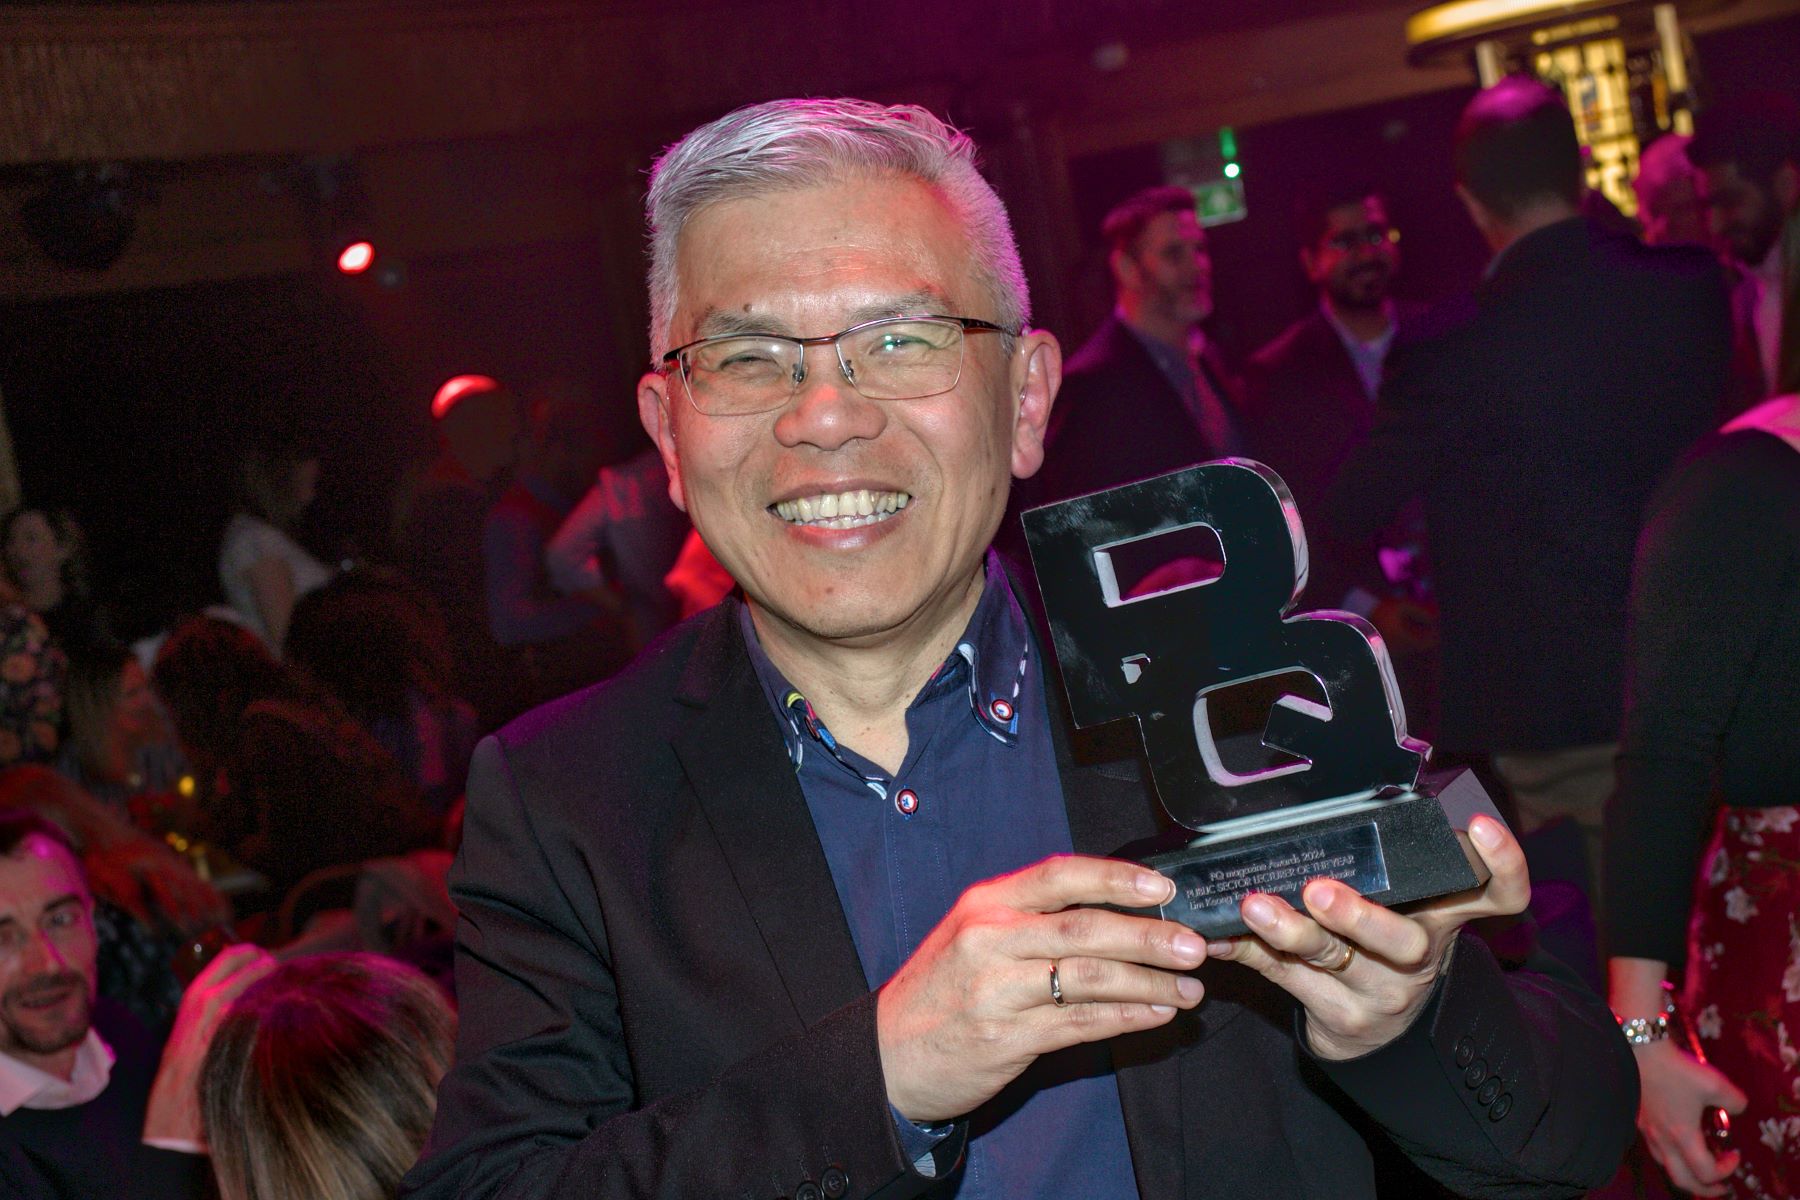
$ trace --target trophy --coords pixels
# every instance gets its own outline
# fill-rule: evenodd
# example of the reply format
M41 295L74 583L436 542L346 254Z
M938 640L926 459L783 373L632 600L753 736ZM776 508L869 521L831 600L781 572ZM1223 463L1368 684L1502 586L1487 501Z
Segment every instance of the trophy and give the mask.
M1383 641L1370 623L1344 611L1290 614L1307 575L1305 538L1291 494L1277 475L1259 462L1225 459L1026 511L1022 519L1074 721L1083 728L1134 718L1160 802L1192 840L1142 859L1177 885L1161 914L1210 937L1242 934L1239 903L1253 891L1279 895L1299 909L1303 885L1319 876L1339 879L1376 903L1393 907L1480 886L1489 874L1465 833L1475 813L1501 818L1480 783L1467 770L1421 777L1430 747L1406 734L1404 708ZM1131 565L1158 564L1140 579Z

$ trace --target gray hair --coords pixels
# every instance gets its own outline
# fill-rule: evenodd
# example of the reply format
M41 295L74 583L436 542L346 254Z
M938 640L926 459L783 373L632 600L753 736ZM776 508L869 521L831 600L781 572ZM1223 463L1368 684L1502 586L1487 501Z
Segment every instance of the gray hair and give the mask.
M994 320L1010 329L1020 329L1030 317L1028 287L1005 206L977 168L974 141L923 108L909 105L890 106L852 99L790 99L746 106L690 133L661 154L652 169L647 204L651 243L650 279L652 364L669 349L669 333L678 301L677 242L687 221L704 207L722 201L817 186L860 173L910 175L934 187L962 220L972 243L977 279L989 290L997 307Z

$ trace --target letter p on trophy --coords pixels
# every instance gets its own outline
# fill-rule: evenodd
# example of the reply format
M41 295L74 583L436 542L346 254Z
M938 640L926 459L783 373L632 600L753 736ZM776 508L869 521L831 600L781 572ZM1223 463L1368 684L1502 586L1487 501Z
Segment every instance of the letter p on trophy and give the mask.
M1238 904L1254 890L1280 895L1299 908L1301 888L1314 877L1337 878L1377 903L1392 907L1478 887L1488 876L1465 831L1477 812L1502 819L1479 782L1466 770L1422 776L1430 747L1406 734L1404 710L1386 648L1369 622L1345 612L1290 613L1306 579L1306 539L1290 493L1278 476L1260 463L1229 458L1030 510L1022 518L1074 721L1082 728L1135 719L1155 789L1180 836L1141 859L1177 884L1161 914L1210 937L1245 933Z

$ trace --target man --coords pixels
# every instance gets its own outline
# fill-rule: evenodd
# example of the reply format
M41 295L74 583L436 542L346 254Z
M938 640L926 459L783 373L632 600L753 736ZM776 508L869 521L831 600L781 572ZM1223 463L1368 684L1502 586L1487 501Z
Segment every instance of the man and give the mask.
M1277 470L1292 492L1303 522L1321 510L1326 492L1347 455L1370 431L1385 360L1397 332L1401 314L1391 294L1400 263L1399 237L1380 194L1358 187L1322 195L1300 205L1301 265L1319 295L1316 308L1255 354L1245 373L1244 423L1247 454ZM1430 615L1416 604L1406 604L1386 578L1372 547L1331 545L1322 535L1323 525L1309 529L1310 581L1300 607L1345 609L1369 616L1385 598L1383 632L1425 641L1430 637ZM1411 548L1397 536L1387 540L1396 569Z
M1473 301L1435 311L1392 355L1376 428L1346 464L1326 507L1338 538L1370 538L1407 498L1423 496L1441 624L1440 749L1465 756L1492 755L1529 832L1562 816L1574 817L1586 835L1590 895L1597 897L1600 811L1610 789L1622 690L1625 606L1633 547L1650 488L1683 449L1708 429L1724 386L1731 332L1717 262L1698 248L1649 248L1578 215L1583 168L1571 118L1559 93L1521 76L1481 92L1467 107L1457 129L1454 155L1458 194L1495 255Z
M1711 245L1712 239L1706 208L1701 202L1698 190L1698 174L1688 157L1687 149L1692 137L1679 134L1667 134L1658 138L1643 150L1632 186L1638 202L1638 216L1644 241L1650 245Z
M626 634L619 598L602 585L579 595L562 595L553 588L546 560L547 546L598 470L601 450L599 414L591 399L566 390L557 390L531 405L526 441L516 480L488 512L482 541L488 630L501 650L513 691L505 716L510 717L604 677L624 662Z
M1213 311L1212 270L1205 232L1197 220L1192 192L1173 186L1148 189L1125 200L1108 214L1101 228L1117 298L1114 312L1070 361L1048 438L1043 472L1028 486L1033 502L1055 501L1242 451L1242 437L1237 410L1237 384L1203 327Z
M1036 470L1061 368L1054 338L1029 328L1024 278L1002 205L973 167L973 144L921 109L815 99L757 104L702 127L662 156L651 180L653 371L640 381L640 414L669 466L671 494L745 592L674 631L616 680L532 714L478 750L458 867L460 1043L411 1196L1169 1196L1372 1196L1371 1161L1358 1127L1379 1123L1427 1169L1460 1186L1569 1195L1610 1175L1636 1107L1629 1058L1597 999L1538 975L1515 989L1480 942L1455 933L1470 916L1521 907L1527 887L1517 843L1494 821L1472 831L1495 875L1487 887L1401 917L1324 880L1306 893L1316 920L1266 896L1245 901L1254 937L1209 946L1183 927L1130 914L1169 897L1169 882L1131 863L1091 857L1158 829L1138 759L1076 767L1036 637L989 545L1014 477Z
M458 375L441 384L430 405L440 447L437 456L420 474L402 483L396 505L394 540L398 565L435 600L447 626L453 652L457 692L475 704L487 729L510 716L511 689L505 684L506 662L487 625L483 539L487 513L508 485L517 456L522 426L517 398L492 378L480 375Z
M156 1044L123 1007L96 998L97 975L93 899L84 874L61 830L31 813L0 811L0 1194L27 1200L169 1200L210 1195L210 1167L202 1143L195 1083L212 1033L233 999L275 965L269 956L247 945L227 950L187 989L172 1034L159 1059Z
M1787 97L1771 93L1753 93L1702 111L1698 118L1687 156L1701 173L1702 198L1709 212L1712 230L1741 272L1732 300L1739 338L1733 372L1732 411L1739 411L1777 393L1800 388L1800 379L1782 379L1780 367L1787 316L1785 298L1791 266L1784 258L1782 231L1800 207L1800 107Z
M595 481L556 530L544 553L552 582L565 594L577 595L603 588L616 588L624 602L633 648L641 648L673 623L680 605L664 581L680 554L691 526L668 499L668 477L659 453L652 446L624 461L602 467Z

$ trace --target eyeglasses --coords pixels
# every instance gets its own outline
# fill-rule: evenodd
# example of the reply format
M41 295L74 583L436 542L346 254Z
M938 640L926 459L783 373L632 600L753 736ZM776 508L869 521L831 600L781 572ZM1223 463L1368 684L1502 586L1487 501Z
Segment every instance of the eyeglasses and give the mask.
M1371 225L1361 229L1344 231L1326 240L1326 245L1343 253L1350 253L1362 247L1375 248L1387 244L1397 244L1400 239L1400 232L1391 226L1377 226Z
M948 392L959 383L966 332L995 332L1014 338L1019 332L978 318L931 316L882 318L860 323L831 336L796 338L765 334L727 335L700 339L669 351L661 360L664 372L679 368L691 405L708 416L755 415L784 407L806 379L805 347L832 346L845 379L865 398L880 400L919 399Z

